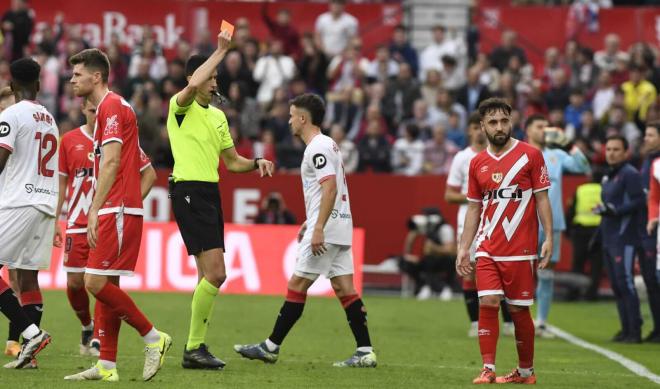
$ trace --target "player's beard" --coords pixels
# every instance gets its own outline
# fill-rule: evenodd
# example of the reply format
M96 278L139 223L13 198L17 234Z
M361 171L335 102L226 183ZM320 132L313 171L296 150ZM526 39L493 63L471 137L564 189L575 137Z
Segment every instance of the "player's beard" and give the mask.
M495 133L497 134L491 136L487 131L486 135L490 144L494 146L500 147L505 145L507 143L511 136L511 131L504 133Z

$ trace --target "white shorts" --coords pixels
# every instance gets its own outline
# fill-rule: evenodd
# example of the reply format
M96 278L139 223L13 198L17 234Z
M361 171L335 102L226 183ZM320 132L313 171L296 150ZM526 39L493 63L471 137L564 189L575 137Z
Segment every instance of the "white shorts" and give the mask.
M306 279L316 280L320 274L329 279L339 276L353 274L353 266L352 247L347 245L340 245L325 243L326 251L322 255L314 256L311 249L311 242L308 240L302 240L299 245L296 264L294 270L295 275Z
M55 218L42 212L31 206L16 208L0 209L0 264L12 268L30 270L48 269L50 265L55 224Z

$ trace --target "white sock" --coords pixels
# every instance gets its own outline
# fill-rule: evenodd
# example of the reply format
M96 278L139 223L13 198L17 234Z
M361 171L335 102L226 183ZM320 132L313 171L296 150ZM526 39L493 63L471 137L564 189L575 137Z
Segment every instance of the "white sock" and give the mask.
M274 352L278 350L280 346L271 341L269 338L267 338L264 343L265 343L266 347L269 352Z
M158 331L157 331L155 327L152 327L152 328L148 333L143 336L143 339L146 344L150 344L158 342L160 339L160 335Z
M525 368L525 369L518 367L517 369L519 373L522 377L528 377L532 375L533 373L533 368Z
M89 322L91 323L86 326L83 325L82 328L83 331L92 331L94 327L94 322L93 320Z
M30 339L36 336L40 333L40 329L34 324L32 324L26 328L21 334L22 335L24 339Z
M373 347L369 346L364 346L362 347L358 347L357 350L359 352L371 352L373 351Z
M495 365L493 364L484 364L483 367L486 368L490 369L491 371L495 372Z
M478 321L473 321L472 323L471 321L471 326L474 327L478 327Z
M116 368L116 362L105 360L99 360L100 363L103 368L107 370L114 369Z

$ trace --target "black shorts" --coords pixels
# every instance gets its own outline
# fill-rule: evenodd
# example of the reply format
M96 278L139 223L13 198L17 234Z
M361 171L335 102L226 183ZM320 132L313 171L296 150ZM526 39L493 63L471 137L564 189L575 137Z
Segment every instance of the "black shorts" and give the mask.
M220 195L217 183L193 181L184 181L173 184L170 189L174 215L181 234L189 255L196 255L207 250L221 248L224 252L224 222Z

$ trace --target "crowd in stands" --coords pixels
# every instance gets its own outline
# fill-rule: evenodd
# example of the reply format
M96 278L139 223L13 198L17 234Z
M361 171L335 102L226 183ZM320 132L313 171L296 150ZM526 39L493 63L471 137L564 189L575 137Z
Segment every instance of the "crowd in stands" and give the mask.
M522 122L534 113L546 114L551 124L565 129L566 135L586 153L595 169L604 165L604 138L613 133L621 133L630 141L635 159L644 152L640 148L645 121L660 119L660 72L657 49L644 42L621 48L619 36L610 33L599 51L570 40L562 47L548 47L542 66L532 66L514 31L504 31L501 44L488 54L469 49L464 37L452 37L442 25L432 28L432 43L419 51L412 46L405 26L397 26L370 57L364 54L357 18L346 12L343 1L330 1L329 11L318 16L313 31L299 31L285 8L276 12L264 3L261 16L271 32L267 42L252 37L249 19L237 18L232 48L218 68L219 107L226 113L237 149L245 157L264 157L275 161L281 173L298 171L305 144L291 135L288 126L288 99L307 90L324 95L328 107L324 127L341 147L347 173L371 171L410 175L447 173L454 154L467 144L465 129L469 116L482 100L494 96L504 97L514 108L514 135L523 139ZM112 64L110 87L127 98L138 115L141 145L159 168L173 165L165 124L169 98L186 85L185 62L191 53L209 54L215 47L215 35L206 33L196 42L179 41L172 57L166 59L151 29L145 25L142 40L130 50L115 37L105 50ZM34 57L42 66L42 80L39 101L57 116L61 134L80 125L84 118L70 85L71 68L68 57L89 46L78 29L59 14L53 23L35 32L33 15L24 0L17 0L2 18L3 48L0 52L0 87L9 84L9 62L26 54Z

